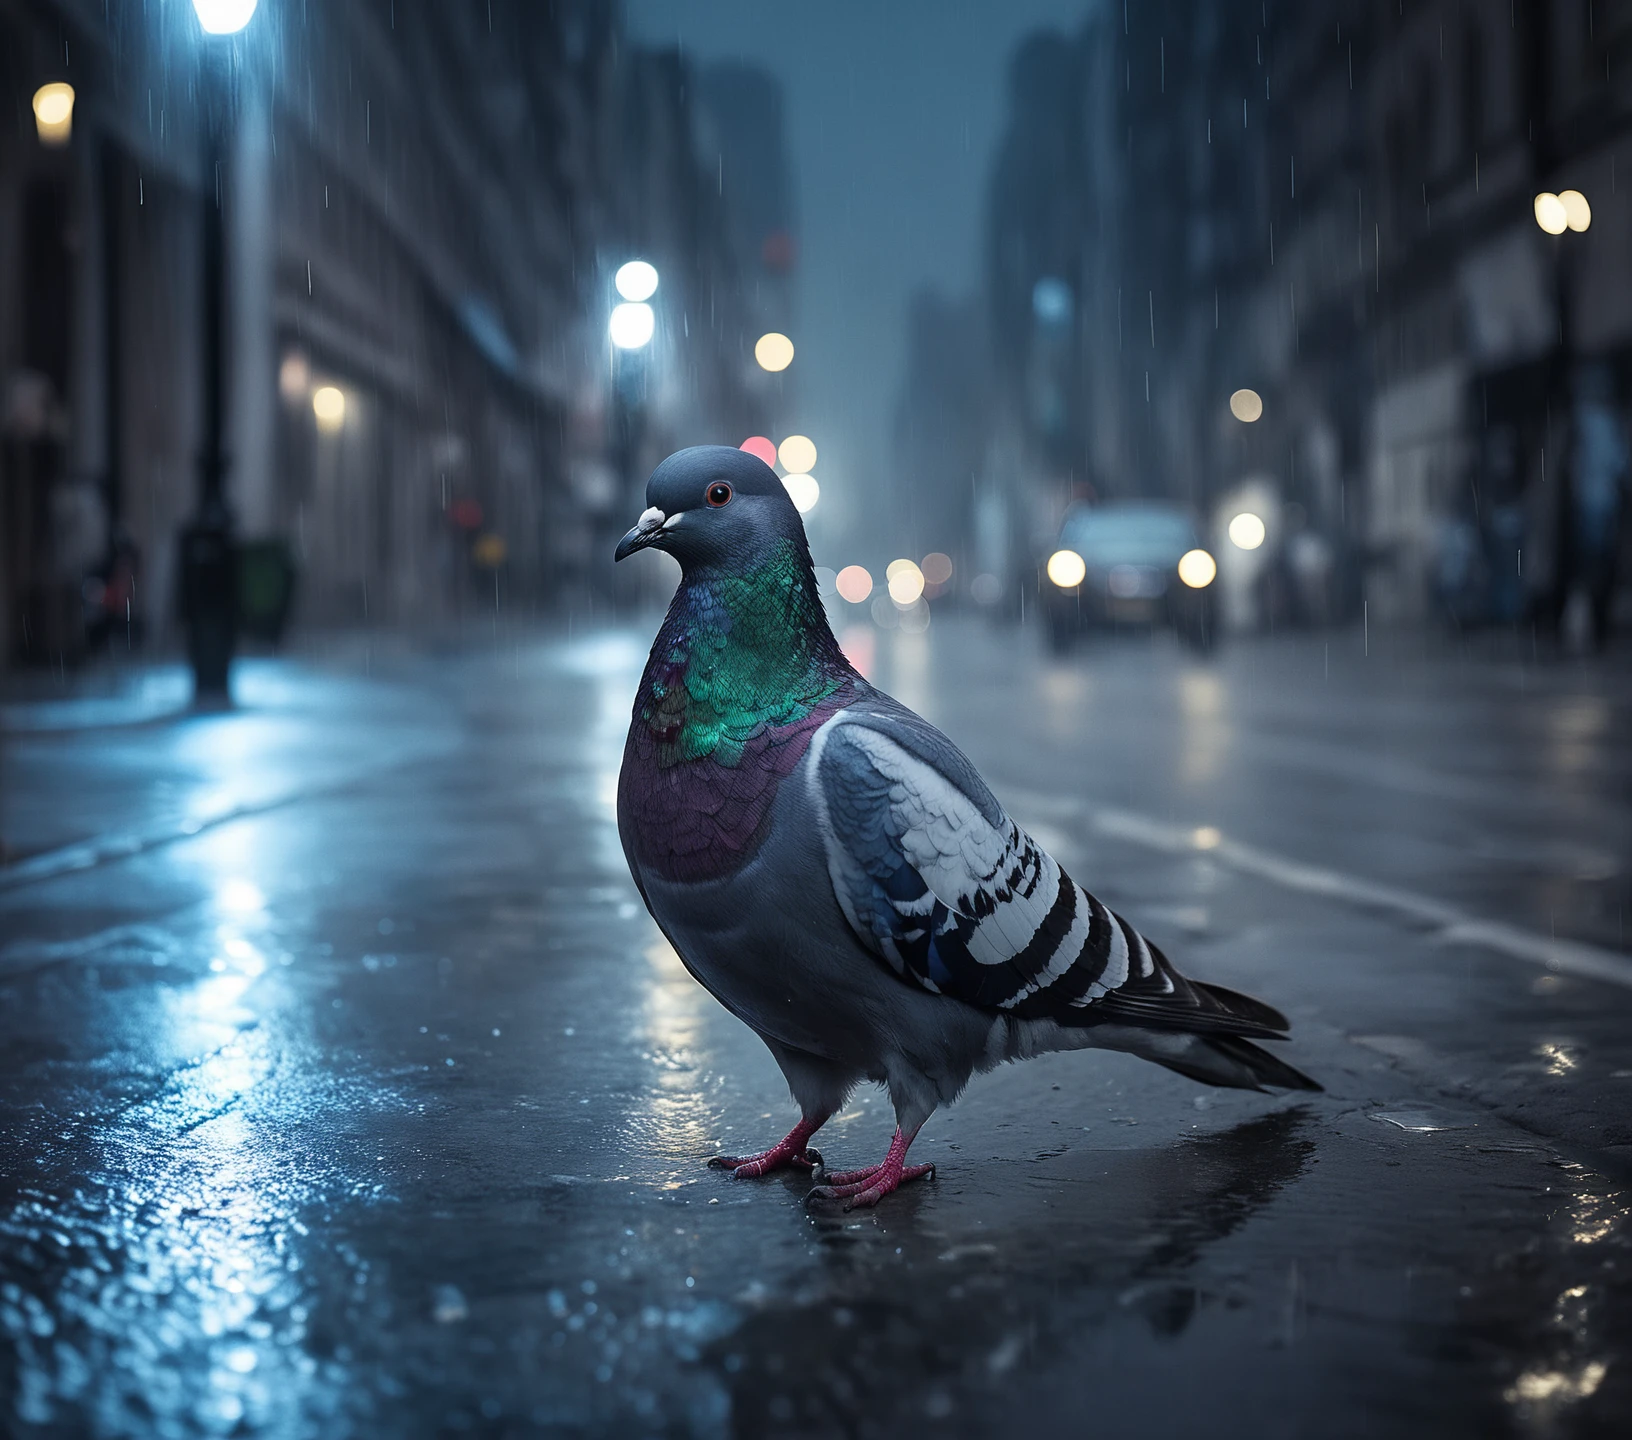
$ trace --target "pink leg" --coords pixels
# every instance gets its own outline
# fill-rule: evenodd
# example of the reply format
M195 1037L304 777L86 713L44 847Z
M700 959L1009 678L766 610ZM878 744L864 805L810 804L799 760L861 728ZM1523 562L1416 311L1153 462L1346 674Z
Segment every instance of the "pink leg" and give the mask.
M897 1128L885 1158L880 1164L863 1170L832 1175L825 1184L813 1187L806 1200L846 1199L844 1210L872 1206L907 1181L934 1174L934 1164L907 1166L903 1162L917 1130L907 1135Z
M825 1115L815 1119L803 1117L790 1133L770 1149L754 1154L740 1157L718 1156L711 1158L708 1163L711 1168L731 1170L735 1178L755 1178L781 1168L789 1167L810 1170L822 1161L820 1154L806 1145L806 1141L829 1118Z

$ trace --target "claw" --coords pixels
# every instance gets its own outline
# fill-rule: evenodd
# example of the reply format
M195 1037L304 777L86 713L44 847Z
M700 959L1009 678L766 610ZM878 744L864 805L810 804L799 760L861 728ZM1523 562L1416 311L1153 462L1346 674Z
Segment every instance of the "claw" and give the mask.
M802 1119L800 1123L776 1145L767 1150L746 1156L713 1156L707 1162L709 1168L730 1170L736 1179L757 1178L780 1168L792 1168L814 1171L823 1164L820 1152L804 1143L823 1121Z
M933 1163L906 1167L904 1159L912 1138L897 1129L884 1161L862 1170L836 1174L827 1178L827 1183L813 1187L806 1196L807 1207L817 1201L844 1200L843 1210L871 1207L902 1184L924 1177L933 1178L935 1171Z

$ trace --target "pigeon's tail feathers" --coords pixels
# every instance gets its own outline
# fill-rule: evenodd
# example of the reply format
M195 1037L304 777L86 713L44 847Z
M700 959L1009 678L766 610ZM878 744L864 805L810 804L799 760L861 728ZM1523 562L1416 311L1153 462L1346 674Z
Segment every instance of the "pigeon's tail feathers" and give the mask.
M1290 1028L1290 1022L1279 1010L1255 998L1213 983L1190 979L1189 984L1218 1002L1229 1015L1245 1022L1253 1027L1268 1031L1287 1032Z
M1244 1038L1225 1035L1178 1035L1153 1033L1146 1045L1128 1047L1141 1056L1192 1079L1217 1087L1265 1090L1269 1088L1320 1092L1324 1088L1305 1074Z

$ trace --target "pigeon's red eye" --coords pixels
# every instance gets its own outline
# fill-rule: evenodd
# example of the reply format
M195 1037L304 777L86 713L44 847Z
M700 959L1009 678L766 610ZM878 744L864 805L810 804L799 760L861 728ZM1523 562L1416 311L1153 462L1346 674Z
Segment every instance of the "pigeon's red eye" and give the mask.
M719 508L729 503L733 496L733 488L727 483L720 480L709 485L705 493L705 500L710 507Z

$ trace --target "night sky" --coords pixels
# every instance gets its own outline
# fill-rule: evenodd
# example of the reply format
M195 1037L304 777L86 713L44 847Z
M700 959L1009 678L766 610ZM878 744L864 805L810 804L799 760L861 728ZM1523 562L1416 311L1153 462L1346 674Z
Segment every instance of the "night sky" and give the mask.
M956 295L972 292L979 278L983 203L990 161L1003 121L1008 60L1020 38L1041 27L1074 29L1093 0L834 0L817 6L744 0L626 0L631 31L648 42L678 41L699 60L738 58L764 65L783 82L797 206L800 250L796 369L799 425L818 442L824 494L810 528L821 560L824 540L841 545L839 526L865 518L865 488L889 464L889 418L900 383L907 304L913 292L926 284Z

